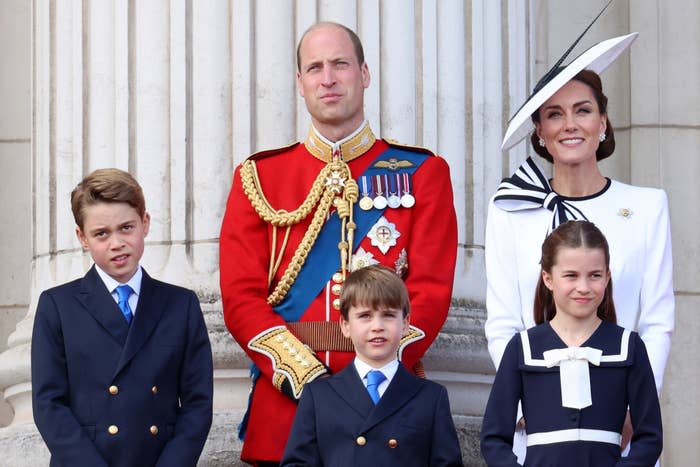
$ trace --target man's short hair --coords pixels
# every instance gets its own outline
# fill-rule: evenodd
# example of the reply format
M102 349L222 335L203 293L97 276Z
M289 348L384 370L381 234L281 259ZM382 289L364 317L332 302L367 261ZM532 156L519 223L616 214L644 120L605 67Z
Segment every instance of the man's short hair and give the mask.
M304 39L309 32L322 27L336 27L345 31L348 35L353 45L356 57L358 61L358 65L362 66L365 61L363 47L360 39L354 31L347 27L339 23L333 22L318 22L309 27L304 33L300 39L296 50L297 64L297 70L301 72L301 66L300 49Z
M84 211L87 207L101 202L110 203L127 203L136 210L141 218L145 212L145 201L142 188L133 176L127 172L114 168L97 169L85 177L74 189L71 194L71 207L76 225L83 230L84 218Z
M381 265L373 265L356 270L348 276L343 286L341 297L340 313L344 320L348 320L349 309L354 306L365 306L375 309L389 308L398 310L402 310L404 317L408 316L410 309L410 301L407 289L403 281L393 270Z

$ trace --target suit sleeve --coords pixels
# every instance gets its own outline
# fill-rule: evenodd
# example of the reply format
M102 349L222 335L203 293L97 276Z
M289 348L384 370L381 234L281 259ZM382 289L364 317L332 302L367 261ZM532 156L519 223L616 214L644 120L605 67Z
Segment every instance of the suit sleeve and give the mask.
M658 190L656 217L648 223L646 235L646 248L647 260L642 282L640 301L640 312L637 329L648 350L649 360L654 373L657 392L661 391L664 373L670 349L672 335L674 328L674 314L675 304L672 279L672 254L670 224L667 198L665 192Z
M409 342L403 341L400 350L401 359L406 368L411 368L424 354L438 334L448 314L451 301L457 248L457 229L452 190L448 164L440 157L431 156L423 164L413 177L413 186L416 202L413 208L413 216L407 253L409 263L408 272L404 279L409 293L411 305L411 326L419 329L426 337Z
M280 465L280 467L306 467L319 466L323 465L319 449L317 432L315 406L313 392L313 386L304 391L300 399L291 430Z
M641 467L654 465L661 454L663 442L661 413L652 370L643 341L635 334L634 363L628 371L627 383L628 401L633 430L633 434L629 456L621 458L617 465Z
M481 452L486 462L489 467L514 467L519 466L516 455L512 452L517 411L522 392L522 384L518 367L519 349L521 342L519 334L516 334L507 345L493 384L484 415L481 434Z
M179 393L180 405L175 425L173 436L163 449L156 465L160 466L187 465L196 465L206 440L212 420L213 382L213 366L210 342L198 299L194 293L190 291L187 315L188 319L188 337L180 372Z
M497 207L492 199L489 204L485 238L485 258L487 282L487 292L486 297L487 319L485 326L485 332L488 343L488 349L495 367L498 368L506 346L514 334L526 328L522 317L519 281L517 274L517 268L514 262L517 256L514 250L515 246L513 229L508 219L509 213Z
M39 298L33 329L31 353L32 398L34 421L54 460L61 465L84 465L109 467L103 458L75 416L70 406L70 399L66 356L64 350L62 324L54 297L44 291Z
M451 413L447 391L444 387L440 387L440 392L438 396L434 415L433 424L430 465L432 467L462 467L463 465L460 446Z

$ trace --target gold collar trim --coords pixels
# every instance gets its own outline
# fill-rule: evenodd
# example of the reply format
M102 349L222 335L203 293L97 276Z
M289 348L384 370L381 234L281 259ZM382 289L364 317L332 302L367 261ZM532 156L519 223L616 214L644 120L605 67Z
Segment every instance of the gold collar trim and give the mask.
M308 151L317 158L327 163L332 161L334 151L339 147L342 160L348 162L360 156L369 150L375 142L376 138L371 129L368 122L366 120L355 132L342 140L335 143L320 135L312 124L304 144Z

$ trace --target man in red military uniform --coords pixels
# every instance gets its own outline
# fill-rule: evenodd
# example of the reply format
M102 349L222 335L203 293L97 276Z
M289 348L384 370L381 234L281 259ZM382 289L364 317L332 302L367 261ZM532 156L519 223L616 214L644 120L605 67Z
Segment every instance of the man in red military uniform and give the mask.
M343 25L319 22L304 33L297 50L297 85L313 121L305 142L253 155L236 169L223 223L220 242L220 273L225 323L233 336L253 361L253 387L249 410L243 423L244 441L242 460L258 465L279 463L304 383L340 370L354 359L352 343L341 334L339 323L339 297L345 275L354 269L379 262L392 268L405 280L411 298L411 326L399 350L399 360L415 373L419 360L433 341L446 318L450 304L457 246L456 222L448 166L444 160L423 149L401 147L375 137L364 117L363 95L371 80L359 38Z

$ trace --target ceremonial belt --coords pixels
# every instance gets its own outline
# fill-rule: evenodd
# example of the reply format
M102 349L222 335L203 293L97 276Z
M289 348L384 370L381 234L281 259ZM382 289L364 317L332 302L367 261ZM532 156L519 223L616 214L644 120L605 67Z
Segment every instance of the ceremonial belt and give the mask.
M619 446L621 442L621 437L620 433L602 430L590 429L568 429L564 430L560 430L530 434L527 435L527 446L531 446L576 441L586 441L607 443L614 444Z
M296 279L282 302L273 307L274 311L284 318L286 322L294 322L299 320L309 306L321 291L331 276L340 269L339 255L328 253L336 250L340 238L341 222L337 212L333 212L322 228L306 259ZM401 167L401 173L413 174L429 156L428 154L390 147L376 157L361 176L388 172L387 164L378 164L383 167L376 167L378 162L393 159L410 161L410 166ZM356 249L372 227L382 215L385 209L376 209L367 210L354 210L354 219L356 227L352 251Z
M351 340L343 335L338 321L315 321L311 322L294 322L286 324L289 331L305 344L315 351L330 351L353 352L354 348Z

